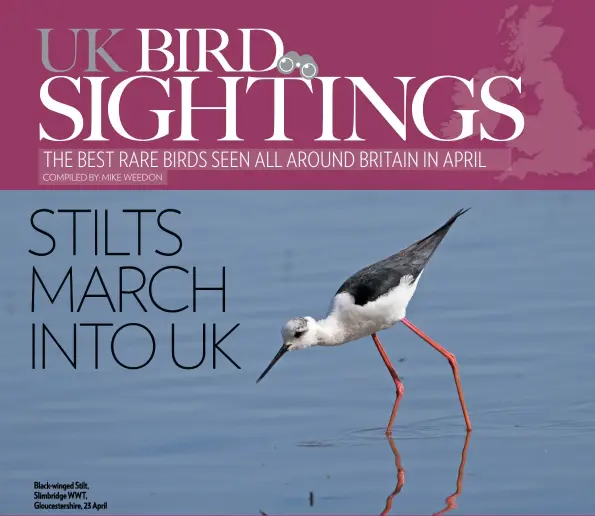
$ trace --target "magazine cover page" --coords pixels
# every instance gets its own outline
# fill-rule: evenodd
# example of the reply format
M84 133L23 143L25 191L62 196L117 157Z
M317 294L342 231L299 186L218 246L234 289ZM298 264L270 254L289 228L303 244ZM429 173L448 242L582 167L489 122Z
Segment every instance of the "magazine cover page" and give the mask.
M275 1L5 0L1 3L2 77L0 207L0 515L154 515L595 514L593 451L595 447L595 115L593 65L595 3L591 0L529 0Z

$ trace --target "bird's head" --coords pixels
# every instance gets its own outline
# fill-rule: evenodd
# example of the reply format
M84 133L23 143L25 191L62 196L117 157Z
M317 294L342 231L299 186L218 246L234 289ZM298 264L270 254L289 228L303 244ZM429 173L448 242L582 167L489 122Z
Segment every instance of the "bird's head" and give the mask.
M281 333L283 341L283 346L287 347L289 352L290 351L307 348L316 345L318 341L316 322L313 317L300 317L289 320L285 323L281 329Z
M286 352L303 349L317 345L319 341L317 329L317 324L314 318L310 317L299 317L287 321L282 327L281 332L283 343L281 347L276 355L257 381L259 383L275 364Z

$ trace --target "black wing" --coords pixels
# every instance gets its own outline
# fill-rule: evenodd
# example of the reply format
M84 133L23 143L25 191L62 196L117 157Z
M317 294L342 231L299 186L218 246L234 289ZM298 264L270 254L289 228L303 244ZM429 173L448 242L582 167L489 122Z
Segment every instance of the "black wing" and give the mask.
M408 275L412 276L412 283L419 276L442 240L458 217L467 212L469 208L457 212L442 226L427 237L412 244L405 249L376 263L368 266L348 278L339 289L336 294L346 292L353 296L355 304L362 306L380 297L399 285L401 278Z

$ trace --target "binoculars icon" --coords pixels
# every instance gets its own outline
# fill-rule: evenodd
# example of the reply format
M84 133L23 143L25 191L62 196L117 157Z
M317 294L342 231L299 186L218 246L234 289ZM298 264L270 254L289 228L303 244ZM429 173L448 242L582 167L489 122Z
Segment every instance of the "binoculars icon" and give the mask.
M316 63L311 55L305 54L301 56L296 52L290 51L280 58L277 64L277 68L279 72L285 75L291 74L296 68L300 68L300 75L305 79L310 80L316 77L318 73L318 68Z

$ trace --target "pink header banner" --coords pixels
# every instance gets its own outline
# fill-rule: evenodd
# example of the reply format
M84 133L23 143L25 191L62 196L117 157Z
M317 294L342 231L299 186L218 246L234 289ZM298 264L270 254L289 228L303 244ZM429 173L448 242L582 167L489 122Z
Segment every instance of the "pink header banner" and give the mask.
M90 4L66 0L59 3L5 2L1 24L6 47L4 60L1 188L8 189L192 189L254 190L279 189L474 189L595 190L595 102L592 97L595 71L586 60L595 43L591 22L595 17L595 3L590 0L489 1L461 0L455 3L424 0L378 3L374 9L356 2L346 11L341 2L303 0L291 15L274 0L213 2L207 7L193 0L151 4L134 0Z

